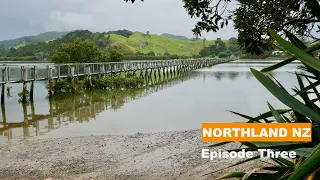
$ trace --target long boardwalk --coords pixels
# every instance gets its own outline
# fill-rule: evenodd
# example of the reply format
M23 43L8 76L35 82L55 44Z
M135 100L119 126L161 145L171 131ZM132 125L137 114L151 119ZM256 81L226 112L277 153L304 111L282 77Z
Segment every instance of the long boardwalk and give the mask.
M23 83L23 99L26 99L27 93L27 83L31 82L30 89L30 99L33 99L34 87L34 81L48 81L49 85L49 92L51 93L53 79L54 80L69 78L88 77L90 80L92 76L99 76L109 74L115 74L125 72L134 72L139 71L141 76L148 77L153 73L165 76L169 74L192 70L210 66L217 64L231 61L231 59L198 59L196 60L165 60L157 61L159 60L149 61L128 61L116 63L92 63L70 64L53 64L44 66L40 64L34 65L4 65L0 66L1 80L0 79L1 89L1 104L4 104L5 85L11 83Z

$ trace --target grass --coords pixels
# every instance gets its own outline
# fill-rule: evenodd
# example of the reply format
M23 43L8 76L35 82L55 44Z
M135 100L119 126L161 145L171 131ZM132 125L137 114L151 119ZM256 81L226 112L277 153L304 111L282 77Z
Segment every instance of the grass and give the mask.
M198 40L194 42L190 40L180 40L157 35L153 34L150 35L150 38L143 38L142 33L136 31L133 35L128 38L120 35L111 34L111 42L112 40L111 46L115 46L119 48L119 47L124 51L128 53L134 53L138 51L145 53L152 51L157 55L158 53L163 54L167 51L171 54L176 54L182 56L182 55L187 56L191 56L194 54L198 54L203 47L203 40ZM139 41L143 42L147 41L148 45L144 47L140 47L138 43ZM211 44L214 44L214 40L209 40L204 44L207 46Z

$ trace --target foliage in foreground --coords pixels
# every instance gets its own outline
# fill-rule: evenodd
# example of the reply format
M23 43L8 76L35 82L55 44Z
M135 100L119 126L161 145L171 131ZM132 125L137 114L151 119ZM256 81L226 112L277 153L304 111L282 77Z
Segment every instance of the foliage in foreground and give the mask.
M312 123L312 142L298 143L283 143L267 142L263 143L245 142L241 144L247 146L246 151L255 151L258 149L271 149L279 151L287 151L292 150L296 152L298 156L293 162L282 158L274 158L272 159L276 164L265 167L256 168L248 172L233 172L220 177L220 179L232 178L251 179L278 179L301 180L305 178L312 179L320 176L320 106L319 108L320 96L317 87L320 83L320 60L314 56L312 52L320 48L320 42L309 48L295 36L291 32L285 31L286 35L290 42L283 39L274 31L269 29L270 35L276 40L279 45L269 42L274 45L287 52L292 57L279 63L261 70L261 72L251 68L252 73L260 83L264 85L277 99L290 108L289 110L277 110L268 103L270 110L256 117L252 117L234 112L236 114L248 119L248 123L270 123L274 122L283 123ZM295 95L291 95L277 80L270 75L263 74L279 68L291 62L297 58L303 65L298 68L305 73L295 73L300 88L294 88ZM230 167L260 158L257 156L231 166ZM214 147L227 143L219 143L209 147ZM229 151L240 151L240 148ZM302 99L301 103L296 97ZM267 172L261 173L264 169Z

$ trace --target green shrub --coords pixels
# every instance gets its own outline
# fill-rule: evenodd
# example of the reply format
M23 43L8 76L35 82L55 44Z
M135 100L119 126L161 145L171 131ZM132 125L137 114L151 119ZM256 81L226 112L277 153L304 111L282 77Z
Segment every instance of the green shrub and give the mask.
M110 50L109 55L109 61L112 62L119 62L123 60L124 60L124 55L119 51L115 49L111 49L113 50Z
M137 76L131 75L127 77L123 77L118 75L113 75L115 76L107 76L95 78L90 79L93 87L91 88L96 89L124 89L139 88L143 86L145 82L143 78ZM60 79L55 82L53 82L53 86L52 88L53 92L58 93L56 94L61 94L74 92L75 93L79 93L90 88L89 84L90 84L89 80L87 78L83 80L78 79L74 79L74 82L72 83L71 79ZM47 84L46 87L49 91L49 84Z
M105 62L107 61L107 57L105 55L94 43L82 40L83 39L78 39L71 43L62 43L58 48L54 55L49 58L55 63L86 63L101 62Z

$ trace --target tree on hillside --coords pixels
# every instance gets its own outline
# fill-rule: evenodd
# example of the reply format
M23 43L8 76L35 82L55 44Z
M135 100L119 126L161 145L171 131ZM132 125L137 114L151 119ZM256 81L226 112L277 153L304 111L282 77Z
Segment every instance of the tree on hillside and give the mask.
M210 56L210 49L208 48L204 48L200 50L199 55L201 57L206 57Z
M108 46L111 44L111 37L109 33L106 39Z
M11 47L7 53L5 54L9 57L11 57L15 56L16 52L17 54L17 49L16 49L12 47Z
M6 54L9 50L8 46L5 45L0 43L0 56Z
M72 42L78 39L85 40L90 39L92 37L93 33L87 30L75 30L77 31L73 31L67 34L62 38L63 42Z
M235 45L232 45L228 47L228 51L229 50L232 52L237 52L241 50Z
M152 51L151 51L146 54L150 56L155 56L155 53Z
M145 55L139 51L136 51L135 55Z
M164 56L171 56L171 54L167 51L165 51Z
M237 45L237 38L233 37L232 37L228 39L230 40L229 41L230 45Z
M203 38L203 47L207 46L206 45L206 38Z
M220 39L222 38L217 38L216 42L215 40L216 47L216 51L219 52L223 52L223 51L227 50L226 44Z
M111 49L109 53L109 58L110 62L119 62L123 60L124 60L124 55L119 51L115 49Z
M216 39L215 44L212 44L207 47L202 48L199 53L200 58L201 57L214 56L219 56L219 54L224 53L227 49L226 44L220 39L222 38L217 38L217 41ZM225 57L227 55L222 54L221 56Z
M108 34L107 38L104 33L96 33L94 34L93 34L89 41L90 42L91 42L95 43L98 47L103 48L108 47L111 43L110 34Z
M39 53L35 53L34 55L37 59L41 61L45 61L48 60L49 56L50 56L49 53L45 52L37 52Z
M133 33L134 32L125 29L124 30L110 31L106 33L109 34L115 34L123 36L129 38Z
M71 43L64 43L60 45L56 52L50 59L55 63L85 63L100 62L104 62L108 61L106 56L94 43L86 41L80 40L82 39L78 39Z
M147 38L151 38L150 33L148 30L147 32L142 34L142 36L144 39Z

